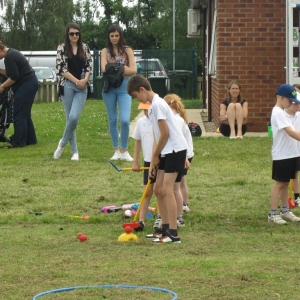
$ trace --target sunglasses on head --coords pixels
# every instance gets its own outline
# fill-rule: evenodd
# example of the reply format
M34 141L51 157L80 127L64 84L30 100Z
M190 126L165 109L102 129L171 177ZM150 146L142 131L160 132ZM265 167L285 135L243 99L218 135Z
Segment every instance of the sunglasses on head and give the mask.
M76 32L69 32L68 34L73 37L75 34L75 36L79 36L80 34L80 32L78 31Z

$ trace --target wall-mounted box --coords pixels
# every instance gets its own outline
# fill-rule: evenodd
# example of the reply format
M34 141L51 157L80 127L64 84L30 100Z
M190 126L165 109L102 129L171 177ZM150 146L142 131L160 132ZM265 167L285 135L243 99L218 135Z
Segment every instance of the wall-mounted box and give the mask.
M188 16L188 37L199 37L201 36L200 23L200 10L196 9L188 9L187 18Z

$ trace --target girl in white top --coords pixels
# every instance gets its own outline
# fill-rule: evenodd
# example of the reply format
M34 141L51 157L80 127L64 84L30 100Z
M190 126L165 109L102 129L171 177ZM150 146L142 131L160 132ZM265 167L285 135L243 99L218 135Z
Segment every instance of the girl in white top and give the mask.
M186 182L186 178L187 170L194 155L193 148L193 143L192 136L188 127L188 122L186 113L183 105L179 96L175 94L169 94L164 97L164 99L170 107L174 114L180 128L185 138L188 145L187 154L187 162L186 164L188 167L182 175L180 182L176 182L174 192L177 203L177 213L178 213L177 217L178 221L177 222L179 227L185 226L182 216L183 210L183 206L187 206L188 202L188 187Z

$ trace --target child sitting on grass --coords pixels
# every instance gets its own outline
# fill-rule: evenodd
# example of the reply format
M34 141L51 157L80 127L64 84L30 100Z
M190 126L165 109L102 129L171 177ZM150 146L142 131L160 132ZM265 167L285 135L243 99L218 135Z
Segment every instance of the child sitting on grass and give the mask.
M130 95L142 103L149 101L151 105L148 111L148 115L153 127L154 137L154 142L149 173L150 178L157 178L154 187L154 192L157 198L158 206L162 219L162 228L156 231L152 234L147 235L148 238L154 238L153 242L164 243L170 242L175 243L181 243L181 239L178 234L177 225L177 207L174 195L174 188L176 177L180 174L184 172L185 167L187 144L185 139L177 123L174 115L172 111L165 101L152 91L149 81L144 77L140 75L134 75L128 80L127 90Z
M286 221L300 222L300 218L296 216L290 211L288 203L288 187L290 180L295 178L296 165L297 157L299 156L298 149L297 140L300 141L300 132L295 131L291 120L284 111L294 103L300 104L300 102L297 98L297 92L295 88L288 84L283 84L278 87L276 92L277 98L276 104L272 111L271 120L273 134L272 157L273 161L272 170L272 179L275 180L271 195L271 208L268 217L268 221L277 224L286 224ZM281 198L281 210L279 215L277 210L279 197Z
M144 103L141 102L138 107L138 109L143 109L145 116L144 116L138 120L132 136L135 140L135 144L133 162L132 169L137 172L140 171L139 159L139 155L142 149L143 156L144 162L144 167L150 167L150 163L151 159L153 143L153 132L152 125L148 117L148 110L150 106L150 102ZM136 231L143 231L145 224L145 220L146 214L151 198L153 194L153 183L151 183L149 187L142 206L141 206L139 218L139 227L134 230ZM149 174L148 170L144 170L143 182L145 187L148 181Z

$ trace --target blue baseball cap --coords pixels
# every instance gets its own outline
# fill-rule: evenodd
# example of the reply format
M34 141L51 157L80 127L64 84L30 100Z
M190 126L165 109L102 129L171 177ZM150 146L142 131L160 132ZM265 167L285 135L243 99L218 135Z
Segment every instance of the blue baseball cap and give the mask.
M288 98L291 102L298 104L300 104L300 100L297 97L297 92L295 88L292 85L288 84L283 84L279 86L276 91L276 95L277 95Z

